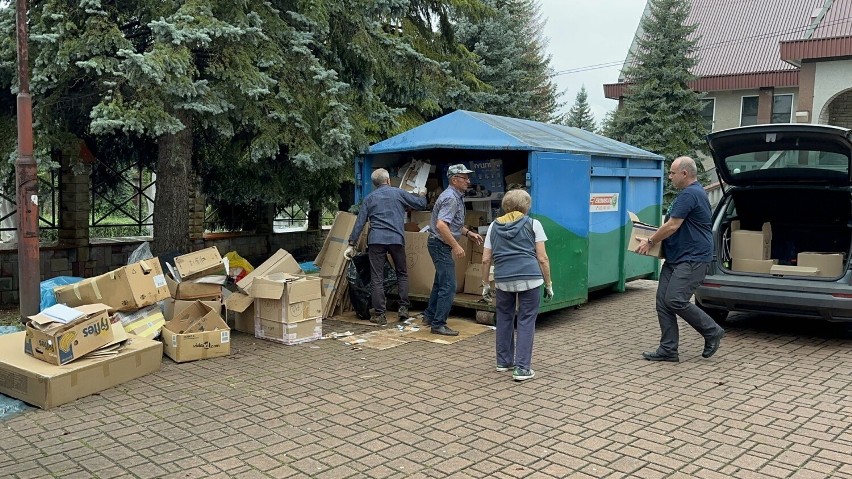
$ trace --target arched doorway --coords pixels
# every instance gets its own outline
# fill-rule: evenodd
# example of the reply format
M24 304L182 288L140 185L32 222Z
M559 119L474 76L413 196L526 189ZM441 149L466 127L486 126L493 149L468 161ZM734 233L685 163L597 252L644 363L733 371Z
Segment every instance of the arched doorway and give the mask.
M820 115L819 119L819 123L843 127L848 128L852 128L852 88L839 93L827 102Z

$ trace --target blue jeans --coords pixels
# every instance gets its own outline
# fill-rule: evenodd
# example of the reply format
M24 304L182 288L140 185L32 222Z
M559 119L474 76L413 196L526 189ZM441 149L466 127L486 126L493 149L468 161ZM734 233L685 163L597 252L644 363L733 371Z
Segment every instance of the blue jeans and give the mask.
M526 291L516 293L496 290L496 356L497 364L503 366L514 365L522 369L531 369L531 365L535 325L540 304L541 295L540 286ZM517 315L517 338L515 338L515 319ZM516 314L516 304L518 309Z
M425 318L429 320L434 329L446 325L447 319L456 291L455 263L452 254L452 248L438 239L430 237L427 243L428 250L436 271L432 288L427 308L424 312Z

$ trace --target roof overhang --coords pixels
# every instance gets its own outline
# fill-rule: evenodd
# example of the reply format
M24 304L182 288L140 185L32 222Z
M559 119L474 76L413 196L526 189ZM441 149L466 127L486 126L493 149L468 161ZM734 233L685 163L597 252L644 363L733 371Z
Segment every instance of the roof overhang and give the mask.
M799 83L799 70L794 70L784 71L760 72L710 76L701 77L688 84L694 91L703 92L734 90L749 90L767 87L797 87ZM625 96L630 83L604 84L605 97L617 100Z
M801 67L803 61L808 60L817 60L832 59L840 57L852 57L852 36L844 36L838 37L784 41L780 42L780 59L797 67Z

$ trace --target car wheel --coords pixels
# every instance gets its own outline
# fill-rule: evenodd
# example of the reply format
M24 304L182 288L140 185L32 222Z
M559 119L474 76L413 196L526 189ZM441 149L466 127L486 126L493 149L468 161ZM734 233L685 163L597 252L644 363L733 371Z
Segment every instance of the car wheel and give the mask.
M725 323L729 314L728 310L721 309L709 308L697 303L697 306L712 318L716 323L721 325Z

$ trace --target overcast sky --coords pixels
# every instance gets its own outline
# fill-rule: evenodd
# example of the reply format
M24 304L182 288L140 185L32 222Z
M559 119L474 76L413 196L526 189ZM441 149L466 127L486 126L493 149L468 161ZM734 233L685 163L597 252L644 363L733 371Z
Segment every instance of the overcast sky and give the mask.
M552 56L552 67L557 73L596 65L618 63L618 65L578 72L559 74L554 78L560 91L565 91L562 101L567 103L565 111L570 109L581 86L585 84L592 112L599 123L606 113L617 106L617 101L604 98L603 83L617 83L620 68L631 43L646 3L646 0L539 0L542 15L546 22L544 34L549 40L548 51Z

